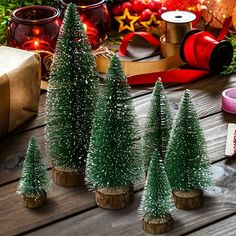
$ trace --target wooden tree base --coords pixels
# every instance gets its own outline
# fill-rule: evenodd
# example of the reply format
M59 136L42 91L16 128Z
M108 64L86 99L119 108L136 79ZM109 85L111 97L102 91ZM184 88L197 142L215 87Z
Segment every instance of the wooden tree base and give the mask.
M84 178L85 174L85 170L84 169L80 169L80 170L75 172L74 170L65 169L55 166L53 166L52 171L52 178L54 182L58 185L66 187L80 187L85 186L85 182Z
M102 208L109 209L120 209L128 207L133 202L134 194L133 190L133 186L129 186L131 187L119 188L97 188L95 191L96 204Z
M168 232L172 229L172 225L173 221L171 215L168 215L164 218L151 218L145 215L143 219L142 220L142 227L145 232L153 234L162 234Z
M30 195L32 196L24 195L22 197L23 205L27 208L37 208L42 206L46 204L47 202L47 197L46 192L44 192L41 194L36 196Z
M198 208L202 206L203 202L203 191L201 190L195 190L186 192L182 191L175 191L173 192L173 196L176 207L176 208L181 209L187 210L192 209Z

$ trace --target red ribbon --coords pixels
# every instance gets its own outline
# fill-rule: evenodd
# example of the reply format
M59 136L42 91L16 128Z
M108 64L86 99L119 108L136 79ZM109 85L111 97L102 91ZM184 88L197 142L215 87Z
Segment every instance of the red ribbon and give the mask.
M187 46L188 47L184 47L184 54L189 65L200 69L191 69L193 68L185 69L177 69L171 70L131 76L127 77L129 85L154 84L159 76L160 78L161 76L162 82L168 82L187 83L198 79L211 73L209 66L209 62L211 54L214 48L217 44L218 40L222 40L226 34L231 23L232 17L228 17L225 21L220 33L216 40L214 36L207 32L200 32L193 35L186 40ZM150 34L145 32L133 32L125 36L120 46L119 53L120 56L125 56L126 54L129 41L135 36L139 36L145 39L155 47L160 47L160 41Z

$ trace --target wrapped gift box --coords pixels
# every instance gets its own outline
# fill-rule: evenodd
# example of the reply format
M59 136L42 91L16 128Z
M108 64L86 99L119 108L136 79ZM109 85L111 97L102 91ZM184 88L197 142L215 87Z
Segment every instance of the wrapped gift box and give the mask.
M2 46L0 49L0 137L2 137L16 128L28 119L37 114L38 110L40 91L41 69L41 64L39 55L33 52Z

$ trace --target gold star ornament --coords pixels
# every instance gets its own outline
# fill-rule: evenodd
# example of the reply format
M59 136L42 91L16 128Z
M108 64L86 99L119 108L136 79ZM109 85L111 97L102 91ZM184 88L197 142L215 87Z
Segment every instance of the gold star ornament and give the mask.
M144 21L140 22L146 29L146 30L148 33L160 35L161 34L161 30L159 29L160 23L159 19L158 21L155 15L153 13L148 21Z
M118 21L119 25L119 32L126 30L126 29L133 32L135 31L134 26L134 24L138 21L139 17L137 16L135 16L131 15L128 9L129 8L125 8L125 10L122 16L118 16L113 18L117 21Z

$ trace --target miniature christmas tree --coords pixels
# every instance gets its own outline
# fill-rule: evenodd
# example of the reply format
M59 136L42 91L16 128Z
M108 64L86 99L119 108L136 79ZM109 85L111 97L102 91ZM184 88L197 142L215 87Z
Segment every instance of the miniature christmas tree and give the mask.
M97 86L98 84L94 58L83 26L74 4L69 4L67 8L57 44L53 63L49 81L49 87L46 106L47 135L48 149L53 165L53 179L55 183L64 186L79 186L84 185L84 172L92 125L97 96Z
M172 218L170 214L173 207L171 189L164 167L162 157L162 151L156 149L153 151L152 158L150 164L143 194L142 199L141 205L139 210L143 217L143 228L146 232L155 234L158 233L164 233L168 232L171 228L172 222Z
M35 208L46 204L46 192L49 186L48 176L43 162L43 158L40 151L39 146L35 137L32 137L29 142L29 143L23 167L22 176L17 192L23 195L23 202L25 207L31 208Z
M169 139L172 126L172 117L169 104L168 103L167 98L164 91L164 88L160 80L158 80L155 85L152 98L147 120L147 124L145 129L143 146L144 158L145 169L147 170L149 166L150 161L150 157L151 157L154 150L157 149L162 159L164 159L166 152Z
M91 137L89 153L87 161L86 175L88 180L95 188L96 200L98 205L104 208L116 209L128 206L133 201L133 193L132 184L141 178L143 168L142 159L139 142L140 138L137 128L137 124L134 116L134 112L132 106L132 101L127 82L122 70L120 62L116 54L112 59L105 81L105 86L99 97L93 125L93 129Z
M172 189L175 202L177 208L186 209L196 208L202 206L202 190L203 188L211 185L211 174L210 165L207 157L205 141L203 131L198 120L196 111L191 100L190 90L186 90L183 96L177 116L174 127L172 131L170 140L166 156L166 170Z

